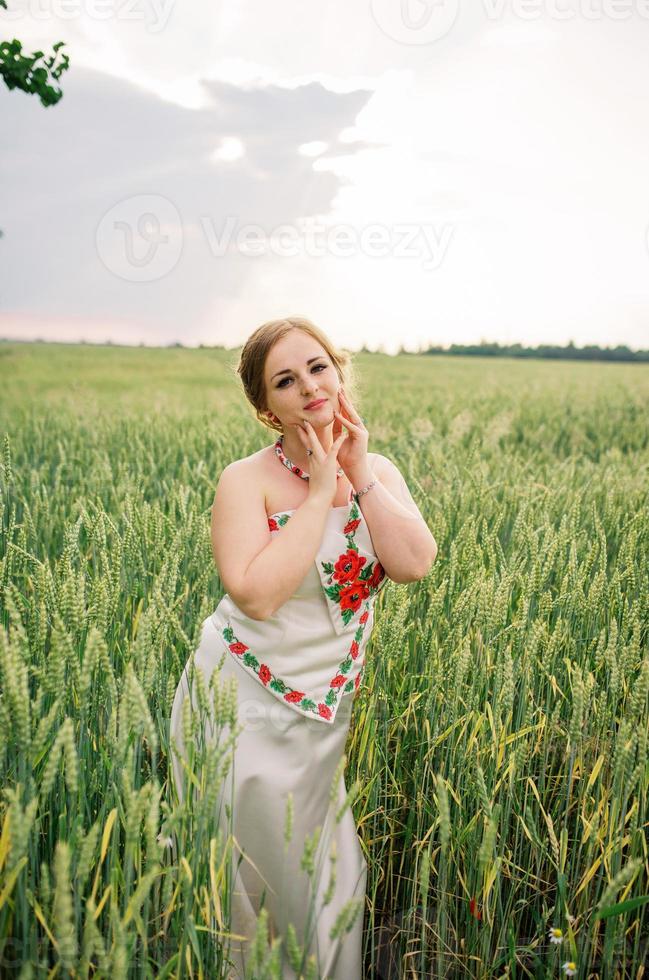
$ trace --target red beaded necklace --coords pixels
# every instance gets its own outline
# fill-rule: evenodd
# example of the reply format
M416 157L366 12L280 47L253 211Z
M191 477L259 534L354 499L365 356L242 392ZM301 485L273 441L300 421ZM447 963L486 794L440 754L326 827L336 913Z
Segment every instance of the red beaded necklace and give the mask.
M274 446L275 452L282 463L295 474L305 480L309 480L309 474L307 473L287 458L283 451L283 433L277 440ZM339 477L344 475L344 471L340 466L337 472L337 476Z

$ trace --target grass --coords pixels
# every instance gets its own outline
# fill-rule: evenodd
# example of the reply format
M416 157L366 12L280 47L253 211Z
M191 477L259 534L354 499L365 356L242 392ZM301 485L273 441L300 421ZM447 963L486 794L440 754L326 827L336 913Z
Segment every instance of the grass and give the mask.
M547 977L563 975L562 963L575 960L579 977L636 977L649 958L647 822L649 554L649 371L642 365L358 354L362 410L372 448L397 463L438 543L438 558L426 579L408 586L389 583L379 597L364 684L356 698L348 745L347 786L359 782L353 808L368 866L364 947L367 977ZM181 670L198 640L197 630L224 593L210 553L209 520L214 488L222 467L273 440L255 421L233 379L237 352L1 343L3 443L0 563L0 976L227 977L228 843L217 834L212 803L225 762L198 739L191 794L179 802L171 784L168 715ZM262 916L256 977L277 976L278 948L266 941ZM233 722L233 692L213 709L220 725ZM551 927L562 929L562 943L549 942Z

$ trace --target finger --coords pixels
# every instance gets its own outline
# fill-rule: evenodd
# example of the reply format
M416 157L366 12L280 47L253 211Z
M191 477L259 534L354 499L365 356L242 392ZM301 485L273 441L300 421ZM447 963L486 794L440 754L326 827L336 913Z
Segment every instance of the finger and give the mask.
M343 434L342 438L334 443L332 449L332 455L337 459L340 451L343 445L349 438L347 434Z
M360 421L360 415L352 405L348 398L347 398L343 392L342 397L344 406L354 419Z
M308 444L308 448L312 449L318 460L323 459L323 451L319 440L316 436L310 421L305 419L304 422Z
M350 420L346 418L338 412L335 412L342 424L352 429L357 429L358 427Z

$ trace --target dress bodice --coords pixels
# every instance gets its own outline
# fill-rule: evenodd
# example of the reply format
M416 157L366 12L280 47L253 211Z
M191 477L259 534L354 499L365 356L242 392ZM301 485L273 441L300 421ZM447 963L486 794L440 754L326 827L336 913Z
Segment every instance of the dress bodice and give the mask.
M298 712L332 724L340 698L357 690L362 676L365 648L373 627L373 609L376 596L387 580L384 570L374 552L368 527L353 491L347 504L329 509L321 543L313 563L294 593L271 617L261 621L245 616L226 592L210 619L226 647L242 666L278 698ZM294 508L275 513L268 518L269 532L277 535L291 518Z

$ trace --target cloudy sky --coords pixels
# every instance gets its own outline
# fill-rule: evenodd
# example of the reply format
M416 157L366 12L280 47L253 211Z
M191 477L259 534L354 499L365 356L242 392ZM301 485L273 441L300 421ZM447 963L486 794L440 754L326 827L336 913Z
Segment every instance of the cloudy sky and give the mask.
M385 350L486 340L649 345L649 0L364 0L360 3L238 0L9 0L9 11L0 12L0 37L20 37L25 51L44 50L63 39L72 65L62 76L63 100L46 110L35 97L1 87L0 230L0 336L117 343L238 345L266 319L293 313L310 316L339 344Z

